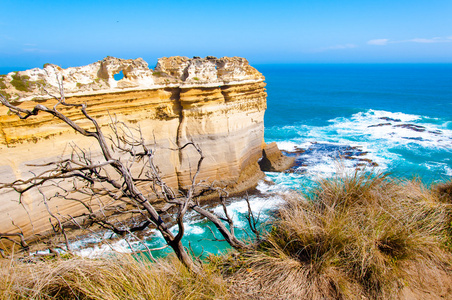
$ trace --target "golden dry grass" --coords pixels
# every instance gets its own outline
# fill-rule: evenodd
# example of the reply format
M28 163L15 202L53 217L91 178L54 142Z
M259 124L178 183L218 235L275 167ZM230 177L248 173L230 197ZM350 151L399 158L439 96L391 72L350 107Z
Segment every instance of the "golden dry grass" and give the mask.
M427 292L432 295L452 297L447 285L451 282L451 255L446 246L449 242L450 216L450 205L441 200L437 193L425 188L418 181L396 182L382 175L368 174L357 174L348 177L324 180L309 194L290 197L280 210L279 217L258 250L244 254L239 258L225 263L227 267L234 270L231 279L235 283L235 287L250 298L263 299L278 297L288 299L395 299L404 295L408 289L415 294Z
M433 188L434 193L436 193L436 196L443 202L452 204L452 180L449 180L449 181L439 184Z
M12 260L3 262L0 281L0 299L106 299L110 300L141 299L228 299L227 286L222 277L212 270L207 268L198 275L192 274L175 258L155 263L145 262L135 259L129 255L122 255L113 257L95 260L79 258L74 258L67 260L60 259L32 264L16 262Z

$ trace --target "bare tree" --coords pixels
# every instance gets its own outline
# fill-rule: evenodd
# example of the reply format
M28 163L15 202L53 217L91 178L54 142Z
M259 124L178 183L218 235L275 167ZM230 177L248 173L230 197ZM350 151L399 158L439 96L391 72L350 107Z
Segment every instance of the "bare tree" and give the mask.
M70 225L82 226L81 217L85 225L97 224L119 234L130 233L143 230L152 224L161 233L167 244L172 248L179 259L191 270L196 271L200 269L181 242L185 232L184 217L189 209L212 221L227 242L234 248L241 249L250 247L234 235L234 225L227 211L223 195L220 190L220 199L223 206L226 218L222 218L200 206L196 197L202 189L216 190L211 186L201 186L197 179L204 157L201 148L192 141L175 150L182 150L187 147L193 147L200 154L195 171L191 179L191 184L184 192L172 190L162 179L154 162L154 150L147 145L139 127L133 128L111 116L111 135L105 135L97 120L88 113L86 104L72 104L66 102L62 81L58 79L60 96L51 95L57 103L51 108L39 104L30 110L15 106L0 94L0 102L21 119L27 119L42 113L51 115L63 122L85 137L95 139L102 155L99 161L93 158L91 152L72 144L72 153L70 157L44 164L32 166L46 169L28 179L19 179L9 183L0 183L0 189L11 189L18 193L20 202L23 194L33 189L37 189L52 219L56 221L55 230L64 235L67 251L71 248L65 230ZM86 212L77 216L62 216L56 213L52 213L47 204L51 199L56 197L79 202L86 208ZM67 116L68 109L79 110L90 123L91 129L83 128ZM108 216L128 213L140 216L139 222L120 222ZM177 228L177 234L173 234L170 228L170 223L166 222L169 212ZM156 197L167 204L157 210L152 201ZM51 186L58 191L50 195L46 193L46 186ZM11 239L11 234L0 233L0 237ZM96 208L86 199L96 200ZM28 246L20 233L21 244Z

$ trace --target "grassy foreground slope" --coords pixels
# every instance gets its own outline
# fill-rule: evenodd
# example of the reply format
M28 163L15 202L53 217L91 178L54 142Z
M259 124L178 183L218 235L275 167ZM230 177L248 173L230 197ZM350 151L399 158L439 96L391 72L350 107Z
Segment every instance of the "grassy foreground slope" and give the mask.
M143 262L124 255L106 259L90 260L81 258L61 259L30 264L8 259L2 262L0 278L0 296L5 299L234 299L325 299L452 299L452 207L452 181L426 189L419 181L399 182L381 175L369 174L357 174L348 177L323 180L306 195L295 194L287 198L272 224L272 228L251 251L210 258L201 274L191 274L175 259L166 259L157 263Z
M451 202L450 184L426 190L418 181L396 182L384 176L362 174L349 177L321 181L316 188L307 195L289 198L279 212L279 217L263 243L258 246L256 251L244 254L243 265L232 277L239 278L242 274L247 287L259 287L262 292L288 299L390 299L402 298L413 299L412 292L424 299L426 294L434 298L445 296L452 298L451 245Z

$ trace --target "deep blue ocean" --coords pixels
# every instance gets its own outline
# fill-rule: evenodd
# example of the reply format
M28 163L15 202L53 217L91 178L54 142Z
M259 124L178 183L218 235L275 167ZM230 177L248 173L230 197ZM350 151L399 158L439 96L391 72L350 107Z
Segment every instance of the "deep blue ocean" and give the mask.
M276 142L280 148L297 157L298 166L288 173L266 173L267 178L259 184L256 193L250 195L251 207L256 214L260 213L261 221L266 221L290 189L303 190L317 179L352 172L357 168L388 173L399 178L411 178L418 177L427 184L449 179L452 175L452 64L300 64L296 65L258 65L254 66L266 77L268 98L265 119L265 142ZM190 244L196 253L219 253L229 248L225 242L214 241L208 225L215 231L212 225L193 216L186 216L187 232L184 238L186 246ZM113 250L126 251L131 246L143 249L133 236L113 242L108 245L96 245L104 236L94 236L77 242L73 246L95 245L79 252L84 255L95 256ZM234 216L237 231L243 238L247 238L246 203L243 198L232 198L229 207ZM163 239L150 234L146 243L149 248L163 246ZM217 206L214 211L221 216L223 210ZM155 252L155 256L160 256L163 252Z

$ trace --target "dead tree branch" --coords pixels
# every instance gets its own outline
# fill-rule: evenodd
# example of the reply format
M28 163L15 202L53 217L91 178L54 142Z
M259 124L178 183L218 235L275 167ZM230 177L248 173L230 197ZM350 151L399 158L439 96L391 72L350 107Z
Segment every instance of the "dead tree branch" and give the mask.
M220 200L228 227L223 223L223 219L199 205L197 198L201 184L198 179L203 161L205 157L200 147L193 142L188 142L175 150L182 151L188 147L194 148L199 156L190 186L185 189L185 193L175 192L162 180L160 173L154 162L155 152L146 142L140 127L133 128L118 120L116 115L110 117L111 122L109 126L112 135L105 135L98 121L89 114L87 103L75 104L66 102L62 80L57 77L60 98L46 91L56 102L52 108L38 103L31 109L25 109L12 104L0 94L0 102L19 118L25 120L43 114L50 115L64 123L81 135L95 140L102 156L95 159L90 151L73 144L70 157L41 164L33 164L28 167L47 168L27 179L19 179L9 183L0 183L0 189L10 189L19 194L19 200L21 204L22 195L32 190L37 190L42 196L43 202L50 216L57 221L59 231L64 235L66 247L70 250L70 242L65 231L68 226L79 226L95 224L121 235L142 231L152 225L165 239L167 246L171 247L177 256L190 270L196 271L200 268L181 243L185 232L184 218L188 211L192 210L211 221L231 246L238 249L250 247L235 236L233 221L226 208L225 198L220 190ZM78 202L87 211L77 215L71 215L66 218L62 218L51 211L49 204L55 198ZM84 128L67 116L69 110L78 110L90 124L90 128ZM126 224L115 218L127 213L139 217L138 221ZM158 210L154 206L152 197L165 201L164 207ZM167 219L174 221L177 226L177 234L171 232ZM22 234L12 234L21 238L21 246L27 245ZM46 195L47 187L57 191L52 195ZM11 239L11 235L0 233L0 238ZM205 188L215 190L212 186ZM85 219L85 223L79 221ZM176 212L167 213L171 210Z

